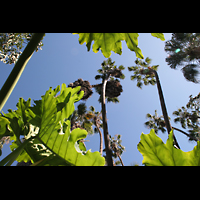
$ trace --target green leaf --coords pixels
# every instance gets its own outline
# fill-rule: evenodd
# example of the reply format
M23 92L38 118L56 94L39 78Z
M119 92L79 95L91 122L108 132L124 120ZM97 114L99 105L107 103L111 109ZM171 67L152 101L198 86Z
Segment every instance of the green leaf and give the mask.
M0 117L0 140L3 136L4 137L5 134L8 133L9 133L7 129L7 125L10 123L9 120L1 116Z
M125 40L129 49L132 51L135 51L137 57L138 56L143 58L143 56L140 49L137 47L138 43L137 36L138 38L138 34L136 33L73 33L75 34L79 34L79 43L82 44L86 41L86 45L89 52L90 50L92 41L94 40L94 43L92 48L94 53L96 53L101 49L103 55L107 58L111 56L111 51L112 51L120 55L122 54L122 45L121 41Z
M186 152L184 152L180 149L176 149L173 145L173 131L170 132L170 133L167 141L165 145L162 140L156 135L154 130L152 129L149 134L141 134L141 139L137 147L139 151L143 156L143 161L141 162L147 166L200 166L200 143L198 140L197 144L192 151Z
M139 35L138 33L124 33L124 37L126 38L124 38L126 42L128 47L131 51L135 51L137 57L143 59L144 57L141 51L137 46L138 46L138 39L137 39Z
M122 65L120 65L119 68L120 70L124 70L126 68Z
M93 112L95 112L95 108L92 106L90 106L89 109Z
M70 133L70 127L71 127L69 119L74 110L74 103L82 98L83 94L76 94L80 90L80 86L73 89L71 88L66 88L65 84L62 85L61 94L55 99L51 87L42 98L42 101L40 105L41 108L39 109L41 112L39 116L40 118L41 124L39 128L40 130L36 138L40 140L50 151L54 153L61 158L65 160L68 164L73 165L83 165L81 166L88 165L86 166L95 165L104 165L105 159L101 157L99 152L95 152L93 153L89 151L83 154L83 152L78 148L77 141L83 139L87 136L87 131L80 129L75 129ZM64 103L62 110L57 111L57 105L58 101L60 103Z
M145 59L145 62L148 64L150 64L152 60L148 57Z
M86 41L86 45L89 52L90 50L92 41L94 40L93 48L93 52L97 53L99 50L100 48L103 54L106 58L110 57L112 51L121 55L122 51L121 42L122 39L123 41L123 34L117 33L78 33L79 35L79 43L82 44Z
M100 75L96 75L95 78L95 80L101 79L103 77Z
M122 54L122 45L121 41L125 40L127 45L130 50L135 52L137 57L143 59L143 55L139 47L138 46L138 38L139 34L137 33L72 33L75 34L79 34L79 43L82 44L86 41L87 50L90 51L91 45L94 39L94 43L92 48L94 53L96 53L101 49L103 55L107 58L111 56L111 51L112 51L120 55ZM163 34L161 33L152 33L152 36L159 38L162 40L165 40Z
M35 165L68 165L72 166L76 165L87 166L95 165L102 166L105 164L105 159L97 152L84 151L81 142L79 146L78 140L84 139L87 135L86 131L78 128L71 131L71 127L70 120L71 116L74 111L74 103L82 98L84 93L82 92L78 93L80 89L80 86L72 89L71 87L67 88L66 84L62 84L61 92L59 96L55 96L60 90L59 86L55 89L50 88L40 100L36 101L34 106L26 106L30 104L30 100L26 101L20 99L17 105L18 109L17 111L10 110L5 116L9 121L9 130L14 134L12 138L14 141L10 148L14 152L10 157L9 154L1 164L7 163L9 164L13 162L13 159L26 162L31 159ZM25 140L22 144L19 139L20 135L24 135ZM2 118L0 125L5 125L6 121ZM22 123L26 120L26 124Z
M99 47L101 50L103 55L107 58L111 56L111 51L113 51L119 54L120 56L122 52L121 48L122 50L121 44L122 36L121 34L111 33L94 33L94 39L93 50L96 54L99 50Z
M129 72L130 71L133 71L134 69L134 67L128 67Z
M165 41L165 38L163 33L151 33L151 35L160 39L163 41Z

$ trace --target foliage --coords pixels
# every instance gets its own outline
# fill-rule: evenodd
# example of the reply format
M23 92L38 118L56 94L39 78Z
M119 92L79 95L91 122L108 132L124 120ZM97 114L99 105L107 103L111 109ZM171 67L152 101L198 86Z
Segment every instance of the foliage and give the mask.
M102 128L103 124L102 123L102 119L101 112L95 111L95 108L92 106L89 107L89 110L87 110L87 107L85 103L81 103L77 106L77 110L74 111L72 116L71 119L71 123L74 124L75 127L83 128L84 129L91 135L95 133L98 133L98 131L96 127L95 126L94 130L92 126L95 125L95 121L97 118L100 127Z
M0 124L4 128L5 134L1 133L1 137L10 135L12 140L14 140L11 146L12 153L5 158L0 163L2 165L10 165L15 159L20 162L25 161L26 162L30 160L36 165L104 165L105 163L104 158L100 156L99 152L95 152L85 151L84 147L77 142L87 136L87 131L77 128L70 132L70 119L74 109L74 103L80 100L83 96L83 91L77 94L81 87L71 88L67 88L65 84L62 84L61 92L59 85L53 91L51 87L41 99L34 101L35 105L30 106L31 99L29 98L27 102L21 98L19 100L16 111L8 110L8 114L3 114L0 118L1 119ZM21 141L21 136L24 136L24 142ZM60 95L55 95L60 91Z
M141 139L137 147L139 151L143 156L143 160L142 163L146 166L200 166L200 143L198 140L197 144L192 151L186 152L181 151L183 150L177 149L173 146L173 131L171 131L167 140L166 144L164 144L162 140L156 135L153 129L152 129L149 134L141 134Z
M199 126L197 125L198 123L198 118L195 113L191 114L188 112L186 110L183 106L182 109L184 112L181 111L181 109L178 109L178 111L174 111L173 115L180 116L174 119L175 123L180 122L184 125L181 127L186 128L186 123L187 121L188 128L193 128L193 130L189 130L189 134L178 128L174 127L172 127L173 129L182 133L188 137L189 137L189 140L199 141L200 140L199 133ZM147 114L146 117L150 120L144 123L147 128L153 128L156 134L157 134L159 130L163 133L167 132L166 131L166 125L162 115L158 117L157 110L155 110L155 115ZM168 115L168 117L170 121L170 117ZM191 120L193 121L191 125ZM195 119L195 124L194 122Z
M147 126L147 127L152 129L152 127L157 135L159 129L160 131L161 129L162 133L165 133L166 131L165 126L165 122L162 115L160 116L158 116L157 111L156 109L155 111L155 115L152 115L148 113L146 116L149 120L150 121L145 122L145 126ZM169 119L170 121L170 117L168 117Z
M200 92L197 96L194 97L193 98L191 94L189 97L189 101L186 105L186 107L183 106L176 111L173 112L174 115L177 116L174 120L175 123L180 122L182 127L182 128L187 129L185 128L191 129L187 132L189 132L191 136L196 138L199 139L200 139L200 120L199 122L200 116ZM191 137L190 140L192 140Z
M130 50L135 52L137 57L139 58L143 58L143 54L138 46L138 39L137 39L139 35L138 33L73 33L75 34L79 34L79 43L82 44L86 41L87 50L90 51L91 45L94 39L94 43L92 47L93 51L93 52L97 53L101 48L102 53L106 58L110 57L112 51L120 55L122 54L122 45L121 41L125 40L127 45ZM161 33L152 33L151 35L155 37L159 38L164 41L165 39L163 34Z
M84 98L86 99L92 95L90 83L82 80L75 83L72 88L68 88L63 83L60 95L55 95L61 90L59 86L53 90L50 88L40 100L34 101L35 105L31 106L31 98L26 101L22 98L19 99L16 111L8 110L7 114L3 113L0 117L0 140L9 136L13 141L11 147L12 153L10 154L0 162L0 165L11 165L14 160L27 162L30 160L35 165L104 165L106 160L97 152L91 153L90 150L86 152L86 148L81 141L86 137L87 132L81 128L77 128L70 131L74 108L74 103L83 98L83 92L88 93ZM82 44L85 42L89 52L92 42L95 41L92 47L95 54L100 49L105 57L109 57L112 51L121 55L122 51L122 42L124 39L130 51L135 51L137 58L143 58L142 52L138 47L138 38L139 34L135 33L79 33L79 43ZM102 68L97 72L101 73L94 78L98 79L102 79L102 84L98 84L103 90L104 97L107 96L107 100L115 102L119 100L117 98L123 90L119 80L125 77L122 73L123 68L122 64L118 69L110 59L108 60L102 63ZM29 54L27 58L18 63L18 70L17 75L19 78L23 70L36 48L39 42L34 41L28 34L28 39L19 39L18 43L10 40L13 38L8 39L8 44L5 49L11 47L12 51L20 51L25 40L30 40L29 44L33 41L32 51L28 50L23 52L23 54ZM143 79L145 85L150 84L155 85L154 76L150 69L156 70L158 66L149 67L150 60L148 57L144 62L137 60L140 70L132 68L130 71L135 71L136 78L141 82L140 74L145 76ZM88 127L97 122L98 113L95 114L94 108L91 107L91 112L86 113L86 107L82 104L80 104L77 111L78 119L80 116L80 122L85 116L85 122L89 123ZM124 149L121 143L120 135L115 139L110 136L113 156L118 156L123 166L120 156ZM102 114L104 121L103 125L107 124L106 114L106 109L103 110L103 102L102 105ZM153 36L164 40L164 35L160 33L152 33ZM13 53L11 56L13 64L18 58ZM108 130L104 127L104 131L108 136ZM109 157L109 153L106 151L107 157ZM104 103L105 108L105 99L102 98ZM40 36L35 34L35 38ZM9 86L5 89L9 91ZM15 78L16 82L19 80ZM82 87L75 87L80 85Z
M113 153L113 157L116 159L117 159L117 157L121 156L124 151L125 151L125 147L120 143L122 143L121 136L122 135L116 134L115 137L111 137L111 135L109 135L110 140L110 144L112 148ZM118 160L115 160L115 165L119 165L121 162Z
M141 90L143 84L145 85L152 84L150 85L155 85L156 82L155 75L154 73L148 73L150 68L155 70L157 71L159 65L155 65L151 67L150 66L151 60L148 56L144 61L140 60L137 58L135 61L136 66L128 67L128 70L134 72L134 75L131 76L131 80L137 80L137 88L138 86Z
M23 48L23 45L28 43L31 40L33 33L0 33L0 60L4 62L2 63L11 64L16 63L16 62L21 54L23 52L19 51ZM38 45L36 49L37 52L40 47L41 50L43 45L42 40Z
M199 70L200 64L199 66L200 56L200 46L199 48L200 42L200 33L173 33L172 36L171 40L165 42L165 51L169 54L167 58L166 57L166 61L171 68L176 69L180 66L185 66L181 69L183 73L183 74L186 79L195 83L199 82L198 76L200 72Z

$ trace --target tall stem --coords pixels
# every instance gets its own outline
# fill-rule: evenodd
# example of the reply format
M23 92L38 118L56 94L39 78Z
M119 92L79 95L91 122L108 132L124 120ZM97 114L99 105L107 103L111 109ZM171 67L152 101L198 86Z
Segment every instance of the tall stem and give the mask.
M165 122L166 127L168 132L169 135L170 133L170 132L172 129L171 125L169 121L168 115L165 103L163 94L160 82L157 71L156 71L152 69L150 70L155 74L157 85L157 87L159 95L161 106ZM173 133L174 144L180 149L180 147Z
M100 150L99 151L102 156L103 150L103 136L98 123L96 119L95 124L96 128L97 127L100 137Z
M120 160L120 161L123 167L124 165L124 164L122 160L120 155L119 154L117 155Z
M10 74L7 79L0 91L0 112L11 94L21 75L26 66L26 65L33 54L38 44L42 39L45 34L46 33L34 33L30 41L27 45L23 52L19 58Z
M110 142L108 133L108 129L106 113L105 98L105 96L106 84L110 75L108 75L103 81L102 91L101 95L102 93L102 99L101 97L102 101L101 103L102 105L102 114L103 124L104 138L106 153L106 157L108 167L109 166L113 166L112 151L110 147Z

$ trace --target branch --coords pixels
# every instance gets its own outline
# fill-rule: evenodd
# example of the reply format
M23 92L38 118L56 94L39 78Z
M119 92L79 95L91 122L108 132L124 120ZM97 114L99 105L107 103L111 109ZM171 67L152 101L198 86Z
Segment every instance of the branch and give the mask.
M178 131L184 134L193 140L198 141L200 141L195 137L194 137L187 133L177 128L173 127L172 126L173 129Z
M44 37L45 33L34 33L30 41L27 45L23 52L19 58L9 76L0 91L0 112L11 94L21 75L26 66L26 65L36 49L38 44L42 39Z
M102 84L94 84L96 85L91 85L91 87L102 87Z
M105 97L106 84L110 75L109 73L106 78L103 80L102 93L101 92L102 96L101 100L102 108L102 114L103 124L104 138L106 153L106 158L108 166L113 166L112 151L110 147L110 143L108 131L107 119L106 114Z
M115 143L112 143L112 148L113 150L116 154L120 160L120 161L122 165L123 167L124 165L124 164L119 153L118 154L118 150L117 147Z
M119 158L122 165L123 167L124 165L120 155L119 154L118 152L117 154L118 158Z

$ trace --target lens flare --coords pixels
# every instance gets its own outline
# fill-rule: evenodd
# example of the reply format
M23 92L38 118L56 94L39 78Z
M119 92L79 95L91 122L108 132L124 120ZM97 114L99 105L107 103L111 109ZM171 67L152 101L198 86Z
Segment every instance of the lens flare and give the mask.
M175 50L175 53L177 53L181 50L179 48Z

